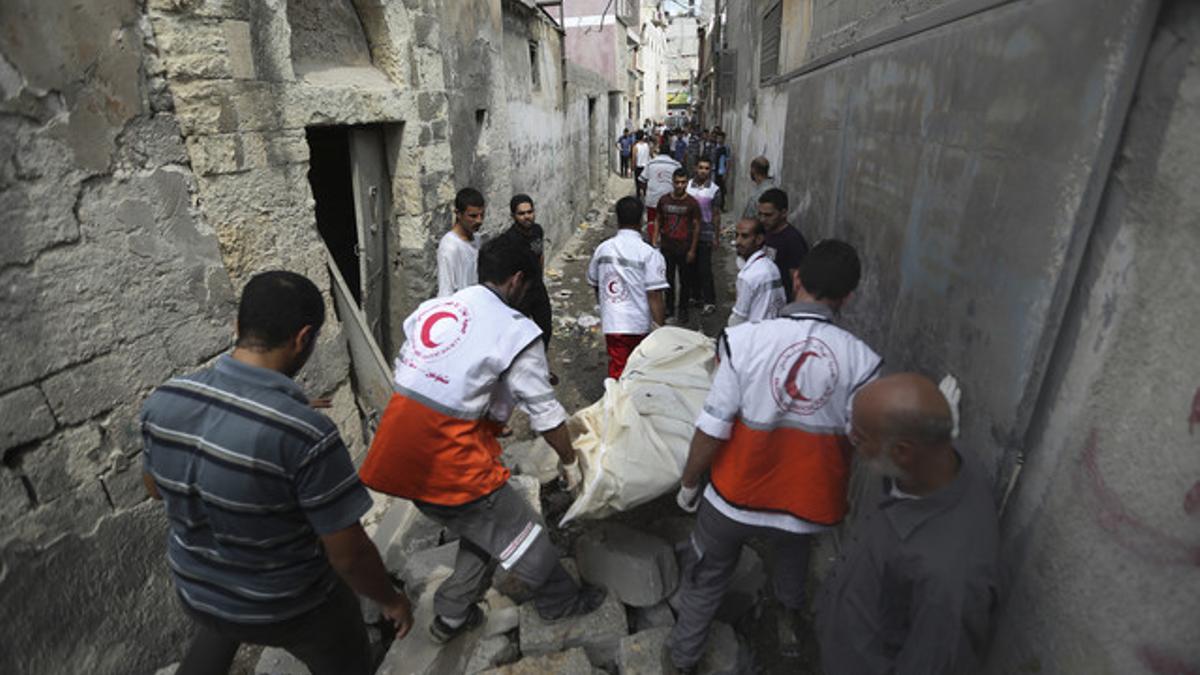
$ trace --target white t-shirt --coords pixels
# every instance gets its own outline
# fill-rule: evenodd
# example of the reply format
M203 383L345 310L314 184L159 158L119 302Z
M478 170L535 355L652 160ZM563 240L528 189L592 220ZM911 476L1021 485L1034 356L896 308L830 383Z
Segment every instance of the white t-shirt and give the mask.
M634 148L635 162L635 166L639 168L645 167L645 165L650 161L650 148L648 142L642 141L635 144Z
M673 191L673 173L683 165L667 155L657 155L647 164L639 180L647 184L645 205L650 208L656 208L659 198Z
M750 256L737 275L736 284L736 299L729 318L730 327L745 322L754 323L775 318L786 302L781 279L777 267L764 249L760 249Z
M464 288L478 283L477 266L479 243L478 235L470 242L462 240L451 228L440 240L437 253L438 279L438 290L437 297L447 297Z
M587 277L590 285L598 289L602 329L605 334L620 334L643 335L650 333L651 319L647 292L668 288L665 261L660 252L644 242L639 231L623 228L613 237L601 243L597 248L590 262Z

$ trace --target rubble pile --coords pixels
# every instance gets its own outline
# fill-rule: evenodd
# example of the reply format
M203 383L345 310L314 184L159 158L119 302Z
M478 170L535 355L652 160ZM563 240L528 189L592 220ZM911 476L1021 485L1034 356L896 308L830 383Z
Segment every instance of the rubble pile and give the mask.
M481 626L444 644L434 643L427 629L433 618L433 597L438 586L451 572L459 544L453 535L399 499L383 515L374 534L390 572L402 583L413 604L415 624L407 638L389 644L377 612L364 601L364 616L372 627L372 639L380 649L387 648L377 672L381 675L441 675L482 673L512 675L551 673L594 675L605 673L653 675L667 672L663 647L676 617L670 604L680 585L681 564L692 519L674 515L632 523L608 521L582 522L555 534L571 554L562 561L569 572L587 582L608 588L606 601L591 614L558 621L542 621L529 599L529 593L498 570L484 601L487 619ZM738 575L712 629L700 672L720 675L747 671L750 659L746 640L731 627L750 611L766 583L760 557L749 547L744 549ZM307 672L303 665L279 649L265 649L256 669L258 675L299 675ZM510 482L542 512L537 484L531 477L515 475Z

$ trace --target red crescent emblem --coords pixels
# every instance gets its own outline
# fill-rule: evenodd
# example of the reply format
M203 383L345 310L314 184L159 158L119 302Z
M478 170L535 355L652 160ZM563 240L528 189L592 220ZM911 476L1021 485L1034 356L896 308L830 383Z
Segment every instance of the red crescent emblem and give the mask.
M607 289L610 294L617 295L618 291L615 287L617 283L617 279L613 278L607 285Z
M421 341L426 348L430 349L434 349L438 347L440 343L434 342L431 337L432 330L438 322L447 318L458 320L454 313L445 311L440 311L433 314L428 318L422 326L420 337Z
M809 357L821 357L818 353L811 351L803 351L786 376L785 392L792 398L804 401L810 401L800 390L795 381L801 369Z

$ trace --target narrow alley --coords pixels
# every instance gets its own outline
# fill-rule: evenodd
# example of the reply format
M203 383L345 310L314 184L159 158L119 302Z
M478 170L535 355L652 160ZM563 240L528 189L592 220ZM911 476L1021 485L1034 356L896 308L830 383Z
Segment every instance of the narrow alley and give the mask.
M659 673L1022 673L1192 675L1200 674L1200 363L1191 347L1200 329L1200 153L1200 2L1168 0L3 0L0 4L0 436L0 673L180 675Z

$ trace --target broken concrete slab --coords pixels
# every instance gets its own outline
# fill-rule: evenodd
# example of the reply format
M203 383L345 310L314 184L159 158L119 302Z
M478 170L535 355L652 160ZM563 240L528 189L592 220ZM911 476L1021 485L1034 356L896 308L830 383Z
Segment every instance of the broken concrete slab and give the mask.
M282 648L272 647L267 647L263 651L255 666L254 675L309 675L310 671L301 661Z
M632 622L631 628L635 633L653 628L674 626L675 620L675 615L669 604L665 601L649 607L634 607L630 613Z
M664 655L665 645L671 629L666 626L636 633L623 639L618 647L617 666L620 675L661 675L666 672ZM714 622L710 629L705 651L698 668L699 672L712 675L731 675L745 671L748 660L741 650L736 634L730 626L722 622Z
M541 494L541 484L536 477L529 475L513 475L509 478L508 483L531 507L536 512L539 517L543 516L540 494Z
M603 523L580 537L575 541L575 558L582 578L591 583L605 586L626 604L636 607L649 607L667 598L678 586L679 572L672 546L662 539L616 523Z
M549 673L553 673L557 675L593 675L593 669L584 650L579 648L574 648L566 651L537 656L527 656L519 661L499 668L483 671L487 675L543 675Z
M629 634L625 608L611 592L600 607L587 615L550 622L541 619L532 603L522 605L520 611L520 651L527 656L539 655L563 650L572 647L582 647L593 664L601 667L614 663L620 640Z
M555 479L558 475L558 457L546 442L542 438L532 440L512 442L504 448L501 458L502 463L511 469L514 474L531 476L537 479L539 483L545 483Z
M377 671L377 675L423 675L429 672L444 650L448 646L434 642L429 632L429 626L435 615L433 608L433 601L437 584L449 574L440 570L427 580L425 588L413 604L413 627L408 635L392 644ZM482 631L478 629L459 636L448 645L459 643L456 649L461 650L466 648L469 642L471 646L482 637ZM410 592L408 597L413 598L414 594Z
M436 577L439 579L447 577L453 571L458 549L458 542L452 542L404 557L400 564L399 575L404 582L406 591L410 596L419 595L430 585L430 580Z
M518 658L520 654L515 641L508 636L503 634L487 637L478 642L466 664L464 672L469 675L512 662Z

